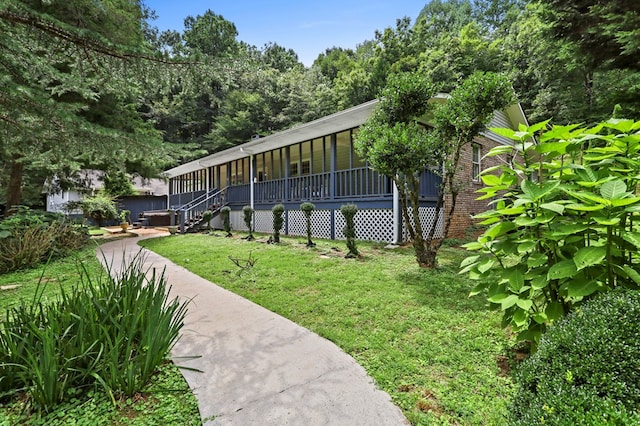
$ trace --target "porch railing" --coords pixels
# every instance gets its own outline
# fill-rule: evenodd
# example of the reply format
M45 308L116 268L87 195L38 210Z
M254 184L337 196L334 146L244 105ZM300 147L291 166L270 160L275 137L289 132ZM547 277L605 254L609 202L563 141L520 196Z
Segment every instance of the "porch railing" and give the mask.
M261 204L270 204L284 202L342 200L351 199L381 199L391 197L393 193L393 187L392 180L386 176L367 167L278 179L254 183L254 203ZM231 204L249 204L251 195L250 184L243 184L226 187L226 203ZM440 177L425 170L420 181L420 195L423 199L437 196Z
M212 189L202 196L195 199L177 209L179 220L180 233L185 232L185 226L200 220L203 214L207 210L218 210L226 204L226 196L228 187L219 190L217 189Z

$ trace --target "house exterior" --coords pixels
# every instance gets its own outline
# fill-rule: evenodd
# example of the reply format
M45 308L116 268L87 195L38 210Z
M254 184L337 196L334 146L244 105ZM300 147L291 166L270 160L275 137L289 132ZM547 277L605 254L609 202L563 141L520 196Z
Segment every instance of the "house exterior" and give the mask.
M202 211L212 205L228 205L231 209L231 221L233 229L246 230L243 220L242 207L249 204L254 210L254 227L257 232L273 233L271 207L279 203L285 206L285 224L281 233L288 235L306 235L305 218L299 207L302 202L312 202L317 207L313 214L312 229L314 237L333 239L343 239L344 220L339 210L342 205L352 203L358 206L356 218L357 239L396 243L406 240L406 232L401 213L398 193L391 179L369 168L366 161L354 153L353 142L359 128L371 114L379 101L374 100L296 127L264 137L254 139L246 143L179 166L166 171L169 181L169 208L177 210L185 221L194 209ZM486 202L477 202L474 192L481 184L477 176L481 170L505 159L494 157L487 159L482 158L491 148L511 141L488 130L462 153L461 168L458 179L465 187L459 197L458 207L449 236L462 236L472 224L471 215L486 210ZM434 217L440 177L426 169L421 177L420 214L424 224L430 224ZM517 128L519 123L527 123L519 104L496 112L490 126ZM220 217L215 217L211 224L217 227L221 226ZM446 95L434 98L433 102L444 102ZM443 222L440 217L440 237Z
M136 195L122 197L118 199L119 208L129 210L132 220L136 219L140 213L151 210L166 210L168 206L168 182L162 179L144 179L140 177L136 177L131 181ZM78 188L60 191L56 191L48 190L46 198L46 211L70 214L76 216L82 215L82 211L69 212L65 209L66 203L74 201L80 201L85 197L93 194L104 186L101 178L101 172L96 170L81 170L78 177L79 183Z

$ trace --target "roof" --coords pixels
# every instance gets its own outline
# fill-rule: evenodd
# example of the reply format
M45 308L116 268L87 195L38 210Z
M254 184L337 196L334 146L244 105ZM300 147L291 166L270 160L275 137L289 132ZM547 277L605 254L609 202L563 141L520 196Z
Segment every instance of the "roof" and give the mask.
M265 152L357 127L363 124L369 117L379 101L376 99L295 127L230 148L181 165L166 171L165 175L170 178L217 165L244 158L251 155ZM496 111L489 127L510 127L516 129L520 123L527 125L526 118L520 104L515 104L502 111ZM502 143L510 143L509 140L490 131L485 131L483 135ZM437 102L441 102L448 98L448 94L437 94L433 100Z

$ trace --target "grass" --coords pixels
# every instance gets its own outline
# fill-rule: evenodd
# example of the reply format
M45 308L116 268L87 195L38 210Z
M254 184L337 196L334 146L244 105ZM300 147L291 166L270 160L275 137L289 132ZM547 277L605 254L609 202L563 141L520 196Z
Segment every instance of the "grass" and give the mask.
M25 410L28 402L26 398L7 400L0 399L0 425L123 425L201 425L196 400L178 369L172 363L166 362L153 377L150 384L144 391L129 398L121 398L117 400L115 406L106 392L101 388L84 393L77 391L69 403L62 404L49 414L29 415ZM48 265L29 270L0 275L0 287L5 289L0 291L0 312L4 312L7 308L19 304L21 300L32 301L36 290L38 279L46 284L43 295L44 300L54 300L63 288L68 290L78 279L78 262L94 277L104 272L95 254L95 245L80 251L74 256L52 262Z
M499 313L487 311L482 298L468 298L471 283L457 273L460 260L465 257L465 252L452 248L443 248L439 259L441 266L436 271L419 269L410 248L389 250L377 243L358 243L363 257L359 259L345 259L346 248L343 242L316 240L316 248L307 249L303 238L283 238L280 245L265 244L266 237L250 242L241 239L241 234L232 239L200 234L144 240L143 245L201 276L251 300L333 341L358 361L403 411L413 425L500 425L505 423L507 406L513 391L511 379L500 374L497 359L513 342L501 328ZM239 264L246 267L249 259L256 261L252 267L239 268L228 257L240 258Z

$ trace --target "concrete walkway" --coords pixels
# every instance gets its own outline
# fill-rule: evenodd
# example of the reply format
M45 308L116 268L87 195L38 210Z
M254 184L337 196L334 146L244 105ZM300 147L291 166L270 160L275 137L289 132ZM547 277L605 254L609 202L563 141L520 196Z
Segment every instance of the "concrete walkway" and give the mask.
M200 413L204 425L265 426L275 425L385 426L409 424L399 409L391 403L389 395L379 390L362 367L333 343L286 319L243 298L223 289L152 252L145 250L146 266L161 270L165 268L172 295L191 300L180 339L172 351L173 360L178 365L197 369L202 372L181 370L198 401ZM117 270L125 259L129 259L141 249L137 244L140 239L169 234L148 232L138 237L109 242L100 246L105 258ZM200 356L195 359L182 358ZM99 250L98 257L103 257Z

